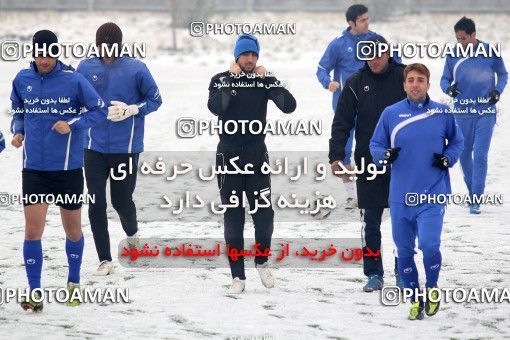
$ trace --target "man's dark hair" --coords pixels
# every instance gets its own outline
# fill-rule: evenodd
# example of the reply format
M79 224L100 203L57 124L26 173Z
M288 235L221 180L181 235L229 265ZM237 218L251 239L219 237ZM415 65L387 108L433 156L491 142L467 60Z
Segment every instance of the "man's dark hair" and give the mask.
M347 22L352 21L356 24L356 19L360 16L368 12L368 8L364 5L360 4L356 4L349 7L346 12L346 18Z
M428 83L430 79L430 72L428 68L423 64L419 63L414 63L405 67L404 72L404 82L406 81L407 77L407 76L411 71L415 71L419 73L420 74L425 75Z
M454 29L455 32L462 31L469 35L476 31L475 24L475 22L471 19L464 16L455 24Z

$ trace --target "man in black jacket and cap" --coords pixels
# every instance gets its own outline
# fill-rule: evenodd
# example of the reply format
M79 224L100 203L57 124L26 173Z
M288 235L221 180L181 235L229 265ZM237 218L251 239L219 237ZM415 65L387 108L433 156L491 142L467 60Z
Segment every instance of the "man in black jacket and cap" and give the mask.
M296 101L290 92L273 76L268 75L263 65L257 65L260 48L258 40L254 35L242 34L237 39L234 51L235 62L231 64L230 69L214 76L210 81L208 105L209 110L219 118L219 122L224 128L219 135L220 139L217 150L217 166L226 167L229 171L233 170L232 160L238 157L236 164L243 170L247 164L252 164L253 174L218 174L218 183L222 204L228 204L232 196L237 196L238 202L243 202L243 192L245 192L251 209L259 202L263 205L262 197L270 198L270 175L261 173L261 167L264 162L269 162L264 134L238 128L235 133L227 133L226 125L233 122L258 122L262 127L266 125L267 105L270 99L283 113L292 113L296 107ZM224 234L227 246L238 251L245 249L243 236L245 217L245 209L241 206L227 208L224 214ZM274 211L269 203L269 207L260 207L252 214L255 230L255 242L260 244L261 252L270 247L273 228ZM228 257L233 280L227 294L239 294L244 291L246 280L243 255L235 259ZM274 280L268 266L268 256L255 256L255 263L263 285L267 288L274 288Z
M361 167L361 160L364 159L366 169L373 162L369 149L369 143L382 111L387 107L407 97L403 87L403 73L405 66L394 61L388 52L381 53L381 47L388 44L386 39L378 34L368 39L374 43L368 43L369 49L358 46L358 51L373 53L373 59L366 62L365 66L352 75L347 81L338 103L332 127L332 134L329 144L329 160L333 172L340 170L339 162L345 158L345 148L351 129L355 126L355 162L357 167ZM362 290L369 292L382 289L384 273L381 256L366 256L371 254L368 249L375 253L381 249L381 232L380 228L383 211L388 207L388 201L390 174L390 170L388 166L385 173L378 175L370 181L366 172L357 176L356 186L362 223L362 234L364 274L368 277L368 281ZM395 270L397 285L401 286L398 271ZM397 259L395 257L395 269Z

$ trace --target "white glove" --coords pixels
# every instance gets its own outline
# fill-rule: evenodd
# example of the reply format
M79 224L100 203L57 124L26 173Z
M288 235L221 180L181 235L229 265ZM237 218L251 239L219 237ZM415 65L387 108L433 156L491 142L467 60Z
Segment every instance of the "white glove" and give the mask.
M108 114L107 119L108 119L114 122L118 122L139 113L138 107L136 104L128 105L126 103L119 101L111 101L112 106L108 107Z

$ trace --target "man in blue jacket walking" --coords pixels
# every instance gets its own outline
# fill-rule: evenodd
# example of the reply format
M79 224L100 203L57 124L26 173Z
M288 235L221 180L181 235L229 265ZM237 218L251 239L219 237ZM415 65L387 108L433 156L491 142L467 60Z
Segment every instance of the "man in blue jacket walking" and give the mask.
M81 228L81 211L83 188L83 137L86 130L106 120L107 109L100 97L84 77L54 57L58 52L58 41L56 35L47 29L35 33L33 37L34 59L29 68L21 70L13 81L11 97L13 117L11 127L14 136L11 143L16 148L23 147L22 189L25 218L25 237L23 253L26 272L32 294L20 304L26 310L41 311L43 307L42 301L32 295L40 293L43 256L41 240L49 203L53 202L59 206L66 237L66 251L69 267L67 286L71 296L79 287L84 240ZM75 306L79 304L79 300L68 299L68 305ZM89 111L80 112L83 106Z
M450 178L448 169L454 165L463 149L464 140L450 109L445 105L432 101L428 96L430 73L424 64L410 64L404 71L404 89L407 94L407 98L388 107L382 113L370 143L370 151L376 164L391 164L391 173L389 201L392 226L392 232L398 255L398 270L406 289L413 289L412 299L413 303L409 316L411 320L422 319L425 313L430 316L436 314L439 306L437 289L431 291L437 294L423 303L413 292L419 287L418 274L414 258L415 241L418 236L418 246L422 251L426 277L425 286L428 292L437 285L441 263L440 240L445 208L445 204L435 204L434 196L451 194ZM428 198L420 201L424 195Z
M144 126L146 116L160 107L162 100L157 86L146 65L141 61L123 56L105 56L99 58L95 57L80 62L77 71L83 75L97 91L108 106L108 120L99 125L88 130L85 139L85 173L89 194L95 195L96 201L89 205L89 218L100 263L95 275L104 276L112 272L113 268L108 229L106 191L107 180L110 179L111 202L114 208L119 215L122 227L126 233L128 243L133 246L138 245L138 226L135 206L132 196L135 190L139 155L143 150ZM110 46L117 44L120 52L122 43L122 31L115 23L109 22L100 26L96 33L96 43L99 48L103 44ZM114 179L110 174L122 164L130 164L133 171L121 180Z
M342 33L342 35L331 41L319 62L316 75L323 87L333 93L332 100L333 114L336 110L340 95L345 83L350 76L365 65L365 61L357 59L357 43L366 40L376 34L368 29L369 23L368 8L360 4L356 4L349 7L346 13L346 19L349 26ZM357 202L355 192L354 184L347 175L342 178L346 189L347 195L346 209L353 209L357 207ZM350 133L345 149L345 158L341 161L350 169L353 141L354 127ZM333 70L333 80L330 75Z
M496 122L496 109L495 105L499 100L507 82L508 77L502 57L477 55L472 57L457 56L453 57L447 56L440 84L443 91L453 98L455 118L464 136L464 150L460 157L460 161L468 191L474 202L469 205L471 214L480 214L480 205L476 203L476 198L484 194L488 165L488 154L494 126ZM477 39L474 21L463 16L454 26L457 41L465 48L471 44L475 52L479 44L483 44L488 52L488 44Z

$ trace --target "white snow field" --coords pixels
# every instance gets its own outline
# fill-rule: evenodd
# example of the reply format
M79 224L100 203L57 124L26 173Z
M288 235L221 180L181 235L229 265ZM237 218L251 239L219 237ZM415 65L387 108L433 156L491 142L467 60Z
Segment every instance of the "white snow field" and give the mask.
M133 269L122 267L115 256L116 272L104 278L90 275L98 264L85 206L82 215L85 244L81 285L88 288L129 288L130 302L126 304L84 304L74 309L57 303L48 303L41 314L26 313L14 302L0 304L0 338L57 339L68 337L86 338L239 339L406 339L493 339L510 338L510 303L444 303L436 316L413 322L407 320L409 305L383 306L378 293L364 293L362 289L365 279L361 268L317 269L275 269L276 287L270 290L263 287L252 262L247 260L247 284L245 293L235 298L224 295L231 280L228 268L143 268ZM213 118L206 106L209 81L214 74L227 69L232 59L234 36L191 37L188 30L180 29L178 35L180 52L170 52L171 40L167 13L77 12L2 12L0 16L2 40L11 38L28 40L36 30L47 28L56 31L61 41L93 42L98 25L110 20L118 23L124 32L125 41L148 42L148 56L145 60L159 85L164 103L158 111L149 115L146 121L145 150L153 151L215 151L218 136L198 136L190 140L176 137L176 122L179 117ZM320 136L270 136L266 139L269 151L327 151L332 118L329 92L322 88L315 77L316 65L326 46L345 27L344 14L272 13L241 13L235 16L211 17L209 22L296 22L296 36L260 36L261 52L259 61L288 84L298 103L297 111L286 117L270 104L269 119L322 119L324 128ZM510 213L507 202L502 206L484 206L480 216L469 215L465 206L450 206L446 214L442 239L443 265L439 283L441 287L510 288ZM454 40L453 25L463 14L399 16L371 24L371 29L382 34L390 41L445 42ZM24 232L23 209L19 204L0 208L0 286L4 288L27 287L22 255ZM359 238L361 226L358 211L337 211L328 219L320 224L305 216L298 222L280 222L275 225L274 237L319 238ZM503 93L489 158L489 169L486 191L510 197L509 94ZM50 207L43 239L44 261L42 282L45 287L64 287L67 279L67 262L64 248L65 238L57 207ZM170 238L199 237L223 238L223 227L212 222L149 221L142 208L148 204L137 195L141 236ZM500 43L509 68L510 16L502 14L471 15L477 24L478 36L481 40ZM21 193L21 151L9 146L0 156L0 192ZM7 112L12 80L19 69L26 66L28 60L0 63L0 109ZM390 221L386 218L382 226L386 284L394 284ZM447 100L438 87L444 60L424 59L432 73L430 94L433 99ZM118 217L113 210L108 210L113 254L124 235ZM457 164L451 171L454 192L466 193L460 169ZM10 143L10 117L2 112L0 116L0 128ZM247 223L245 235L253 238L253 224ZM424 280L420 254L417 259L422 285ZM339 179L336 184L339 195L343 195L343 188ZM283 192L289 188L272 188Z

